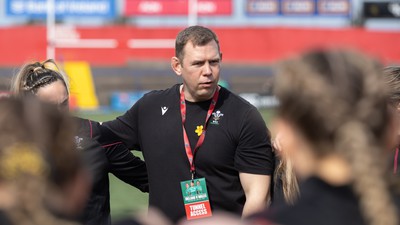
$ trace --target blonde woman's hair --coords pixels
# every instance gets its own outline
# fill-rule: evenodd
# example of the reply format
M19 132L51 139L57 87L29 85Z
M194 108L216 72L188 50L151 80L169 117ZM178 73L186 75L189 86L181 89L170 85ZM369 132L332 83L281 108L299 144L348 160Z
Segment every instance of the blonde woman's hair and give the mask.
M283 195L284 199L287 204L292 205L295 203L299 196L299 189L298 182L296 176L294 172L293 165L289 158L285 157L281 157L281 158L278 164L275 169L274 174L274 182L275 184L279 183L280 179L282 183Z
M16 95L36 94L39 88L50 84L60 79L64 84L67 90L69 96L69 84L68 77L61 71L59 67L53 59L49 59L42 62L34 62L25 64L16 75L12 78L11 87L11 92Z
M382 155L389 129L390 113L387 104L387 89L382 78L382 68L379 63L359 53L341 50L319 50L305 54L298 58L286 61L281 64L275 81L275 93L279 100L278 115L288 121L301 131L303 136L312 144L312 149L317 157L329 154L333 151L343 156L348 162L351 167L354 179L352 183L353 190L358 197L362 214L367 224L374 225L394 225L398 223L398 217L397 212L388 189L388 181L386 161Z

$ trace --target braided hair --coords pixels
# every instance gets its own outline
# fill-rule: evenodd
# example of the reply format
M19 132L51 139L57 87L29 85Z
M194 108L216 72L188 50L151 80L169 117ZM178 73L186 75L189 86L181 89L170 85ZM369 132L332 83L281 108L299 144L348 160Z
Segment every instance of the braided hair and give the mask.
M388 189L388 178L386 174L386 162L382 156L391 116L387 104L387 98L386 87L381 76L382 69L379 63L359 53L340 50L318 50L306 54L299 58L286 61L281 64L279 73L276 78L275 93L280 102L278 109L279 116L288 121L302 132L303 137L311 144L313 153L318 157L322 157L332 153L333 151L343 157L349 163L353 176L352 187L359 200L361 212L367 224L374 225L394 225L398 222L397 214Z
M35 62L26 64L22 67L17 75L13 79L11 85L11 93L18 95L27 95L31 94L36 95L40 88L55 82L59 80L63 82L67 90L69 96L69 84L66 74L62 73L57 65L53 59L49 59L42 62Z

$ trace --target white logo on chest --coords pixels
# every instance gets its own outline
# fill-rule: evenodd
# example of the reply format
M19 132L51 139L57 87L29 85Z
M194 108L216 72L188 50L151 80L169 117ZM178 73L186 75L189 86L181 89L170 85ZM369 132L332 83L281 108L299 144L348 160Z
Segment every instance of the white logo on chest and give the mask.
M163 115L168 111L168 107L165 106L161 107L162 116Z

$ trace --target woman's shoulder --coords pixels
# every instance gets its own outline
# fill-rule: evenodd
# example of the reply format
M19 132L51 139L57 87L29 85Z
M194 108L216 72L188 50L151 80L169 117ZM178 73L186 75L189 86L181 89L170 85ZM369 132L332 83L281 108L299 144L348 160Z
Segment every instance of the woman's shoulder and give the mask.
M3 225L14 225L11 221L7 215L4 211L0 210L0 224Z
M294 205L287 205L273 206L263 212L258 214L255 218L259 220L271 221L278 224L293 225L323 224L327 225L346 224L365 224L362 217L357 198L349 186L342 186L338 187L332 186L320 179L313 177L301 182L300 189L300 197Z

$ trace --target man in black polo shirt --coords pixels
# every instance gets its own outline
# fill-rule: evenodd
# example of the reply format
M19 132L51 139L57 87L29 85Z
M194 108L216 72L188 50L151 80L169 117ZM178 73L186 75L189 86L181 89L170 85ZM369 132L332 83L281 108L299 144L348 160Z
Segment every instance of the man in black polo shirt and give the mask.
M183 218L193 219L211 216L213 212L220 210L245 216L264 208L267 202L271 176L273 168L273 159L266 125L257 109L246 101L222 87L218 86L219 74L222 57L217 36L210 29L199 26L191 26L179 33L176 40L176 54L171 60L171 65L174 72L183 79L183 83L161 91L152 91L139 100L131 109L115 120L103 123L103 132L110 130L115 134L130 148L142 151L147 165L150 186L149 199L150 205L158 208L173 221ZM194 196L185 195L185 184L189 181L200 182L203 188L201 194Z

